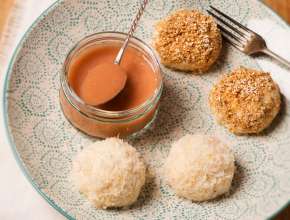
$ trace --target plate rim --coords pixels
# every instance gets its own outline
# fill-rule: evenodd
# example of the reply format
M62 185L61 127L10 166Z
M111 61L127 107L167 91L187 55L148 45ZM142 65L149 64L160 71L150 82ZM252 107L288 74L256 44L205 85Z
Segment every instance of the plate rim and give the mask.
M2 112L4 128L4 133L9 146L12 151L15 160L22 173L29 182L38 193L46 200L48 204L56 210L66 218L70 220L76 220L76 218L72 216L66 210L61 207L42 190L36 183L33 179L21 158L18 151L11 131L10 132L8 113L8 100L7 96L10 77L12 73L12 69L16 59L23 45L23 44L30 34L37 26L42 19L52 11L59 5L66 0L57 0L48 7L35 19L22 36L20 40L15 47L5 72L4 73L3 81L2 106ZM280 15L261 0L255 0L262 4L266 10L279 20L281 24L290 30L290 26ZM271 214L266 218L273 219L277 215L289 205L290 205L290 197L287 202L276 211Z
M10 77L12 73L12 68L15 62L17 56L22 47L23 43L38 24L45 16L56 8L63 0L57 0L46 8L32 23L25 32L16 46L11 57L7 68L5 74L4 79L4 83L2 96L2 112L4 120L3 119L4 127L4 132L9 145L18 166L25 177L33 187L49 205L57 211L66 218L70 220L77 220L69 214L62 208L42 190L40 188L33 179L26 167L25 163L22 160L17 149L12 133L9 126L8 111L8 100L7 96Z

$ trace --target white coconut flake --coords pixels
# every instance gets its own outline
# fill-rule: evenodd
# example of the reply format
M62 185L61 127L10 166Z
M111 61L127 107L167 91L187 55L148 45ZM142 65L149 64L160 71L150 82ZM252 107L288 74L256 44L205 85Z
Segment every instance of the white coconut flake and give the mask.
M215 137L200 135L186 135L173 144L165 164L165 170L164 174L168 183L178 196L194 201L203 201L215 198L216 197L229 191L234 173L235 169L234 160L234 156L230 148Z

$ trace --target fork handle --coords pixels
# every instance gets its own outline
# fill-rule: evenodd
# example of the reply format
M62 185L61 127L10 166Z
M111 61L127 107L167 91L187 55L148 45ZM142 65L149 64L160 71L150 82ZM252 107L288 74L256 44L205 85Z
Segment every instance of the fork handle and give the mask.
M266 48L262 50L262 52L268 55L277 60L287 67L289 70L290 68L290 62L280 56L267 48Z

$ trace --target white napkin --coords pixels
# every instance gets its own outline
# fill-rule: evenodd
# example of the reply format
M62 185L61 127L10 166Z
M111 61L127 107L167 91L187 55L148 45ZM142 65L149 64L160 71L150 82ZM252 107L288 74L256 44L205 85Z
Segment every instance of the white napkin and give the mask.
M0 172L4 178L1 178L0 185L0 219L7 220L23 219L36 220L63 220L64 217L48 205L46 201L37 193L23 175L17 165L5 136L3 122L3 118L2 105L0 108ZM0 103L3 103L3 81L9 61L16 46L28 28L36 18L40 15L43 10L52 4L56 0L15 0L12 12L8 19L8 23L4 31L4 36L0 43L0 77L1 81L0 85Z
M274 22L268 19L259 20L257 19L251 19L248 23L248 27L254 31L262 36L265 40L269 49L281 56L290 62L290 32L288 28L284 28L278 25ZM265 71L270 72L273 79L279 85L281 92L286 98L288 100L290 100L290 71L282 67L282 65L278 65L278 61L267 58L260 58L256 58L256 59L261 68Z
M3 36L0 42L0 73L2 77L6 71L7 66L14 50L14 49L21 39L29 27L36 18L48 7L57 0L17 0L13 3L13 7L9 16L8 21L3 33Z

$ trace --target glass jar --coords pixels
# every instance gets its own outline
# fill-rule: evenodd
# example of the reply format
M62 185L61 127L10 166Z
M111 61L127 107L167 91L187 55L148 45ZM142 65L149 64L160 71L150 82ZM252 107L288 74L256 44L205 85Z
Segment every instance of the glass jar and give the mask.
M121 46L127 35L123 33L111 32L104 32L91 35L82 40L71 50L66 59L64 65L63 70L60 77L61 85L59 97L63 113L70 122L74 126L85 133L92 136L103 138L116 136L121 137L125 137L139 131L151 123L157 113L158 107L163 85L162 81L160 65L152 49L142 41L134 37L130 39L129 46L141 52L145 59L150 64L156 75L157 79L157 86L152 96L139 106L127 110L119 111L113 111L103 110L85 103L73 90L70 86L68 80L68 72L72 58L84 50L88 48L106 44L118 44Z

